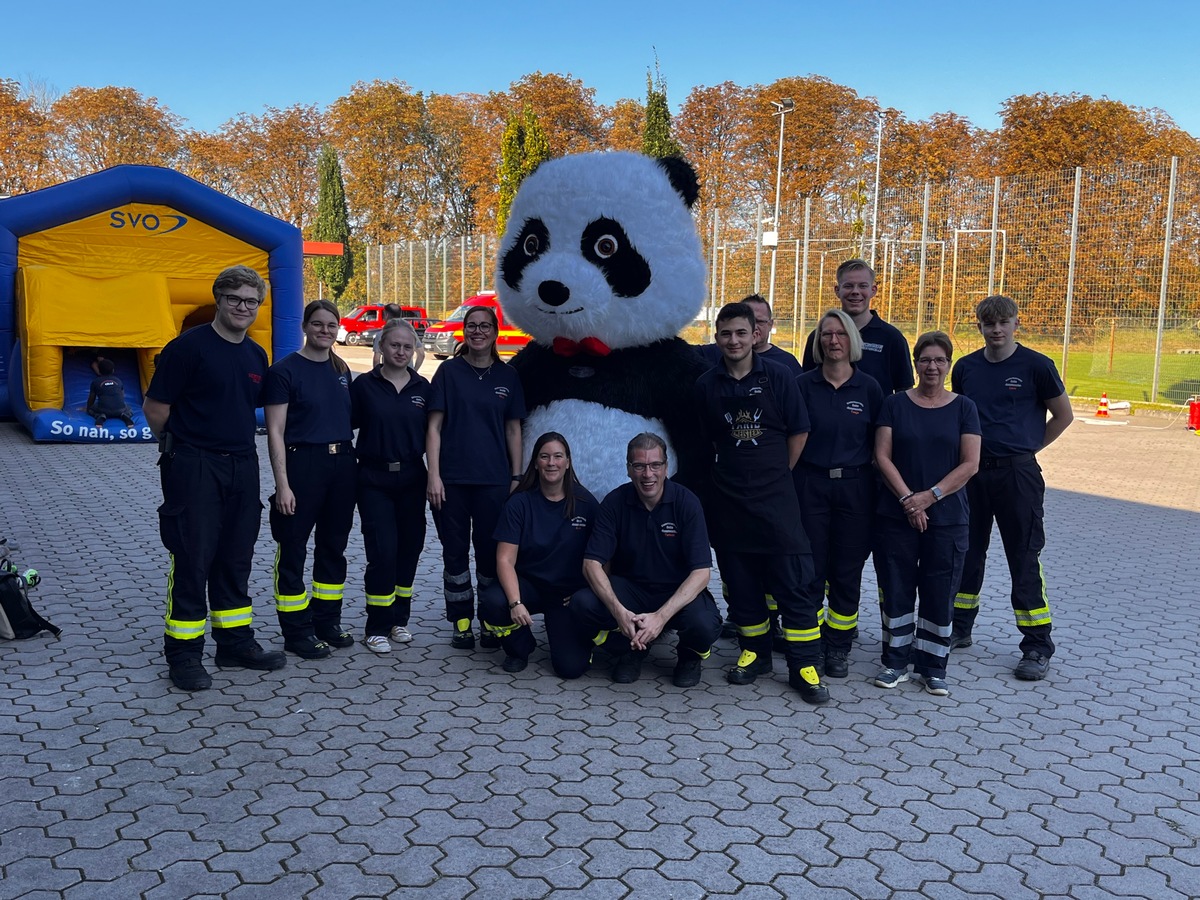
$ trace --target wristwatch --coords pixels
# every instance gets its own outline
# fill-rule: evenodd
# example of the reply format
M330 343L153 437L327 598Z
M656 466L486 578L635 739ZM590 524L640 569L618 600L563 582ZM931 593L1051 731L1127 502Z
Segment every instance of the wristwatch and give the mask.
M936 486L931 487L930 491L934 498L935 502L940 501L943 497L943 493L940 488Z

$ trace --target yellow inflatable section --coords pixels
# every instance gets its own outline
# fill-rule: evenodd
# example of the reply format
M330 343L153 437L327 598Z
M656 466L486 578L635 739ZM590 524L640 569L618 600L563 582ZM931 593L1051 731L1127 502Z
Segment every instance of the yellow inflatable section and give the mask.
M242 264L266 273L269 254L193 217L184 216L166 205L131 203L21 237L18 243L17 327L26 358L22 377L29 410L63 408L63 352L77 347L136 349L142 390L148 386L156 353L180 332L191 315L199 313L203 321L211 317L213 276L227 265ZM269 295L249 336L270 352L272 319Z
M20 339L27 352L24 379L25 396L30 409L62 408L64 400L62 373L63 348L119 347L137 349L142 390L146 389L153 371L153 357L179 330L172 315L167 279L159 274L139 273L106 278L94 278L77 275L64 269L43 266L21 267L17 277L18 322Z

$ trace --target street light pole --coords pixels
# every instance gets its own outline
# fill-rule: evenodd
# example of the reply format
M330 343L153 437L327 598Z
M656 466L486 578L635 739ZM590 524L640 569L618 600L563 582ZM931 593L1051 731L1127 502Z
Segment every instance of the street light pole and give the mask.
M774 295L776 276L776 265L780 226L780 201L782 170L782 160L785 116L794 111L794 101L790 98L785 98L778 101L770 101L775 108L774 116L778 116L780 120L779 141L778 147L773 228L771 235L771 261L768 302L774 307Z

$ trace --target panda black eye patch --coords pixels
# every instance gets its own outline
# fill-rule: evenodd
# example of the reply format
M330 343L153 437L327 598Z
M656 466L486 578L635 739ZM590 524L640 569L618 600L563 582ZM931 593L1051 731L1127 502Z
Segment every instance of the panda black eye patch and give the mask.
M639 254L618 222L605 216L588 223L583 232L581 240L581 255L600 269L615 295L621 297L635 297L644 292L651 282L651 270L645 259Z
M519 290L521 277L525 268L548 250L550 244L549 231L541 220L535 218L526 221L512 246L505 255L501 263L501 272L505 283L515 290Z

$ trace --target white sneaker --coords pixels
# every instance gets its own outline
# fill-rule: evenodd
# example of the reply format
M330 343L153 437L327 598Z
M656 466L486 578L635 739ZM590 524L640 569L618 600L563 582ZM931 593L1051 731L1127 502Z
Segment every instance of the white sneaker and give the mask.
M379 635L367 636L364 643L368 649L377 654L385 654L390 653L392 649L391 645L386 637Z
M413 636L406 626L396 626L391 629L390 636L391 640L397 643L408 643L413 640Z

